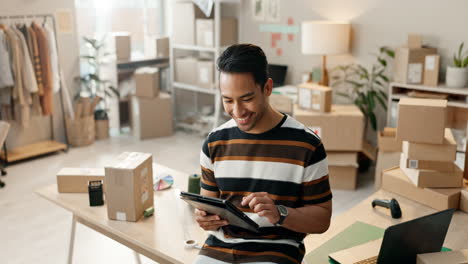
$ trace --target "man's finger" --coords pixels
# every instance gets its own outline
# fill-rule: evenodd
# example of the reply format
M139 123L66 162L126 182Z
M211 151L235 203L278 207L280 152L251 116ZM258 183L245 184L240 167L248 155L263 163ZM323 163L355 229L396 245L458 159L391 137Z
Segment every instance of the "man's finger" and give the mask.
M264 203L259 203L257 204L252 208L255 213L257 213L264 210L271 210L275 209L272 207L275 205Z
M249 202L249 206L252 210L258 204L273 204L273 201L269 198L265 196L262 197L258 196L256 197L255 197Z
M218 227L227 225L229 223L225 220L221 220L217 221L213 221L205 222L200 223L200 226L205 228L214 227L218 228Z
M217 215L210 215L208 216L197 216L196 219L197 221L202 222L214 221L221 220L221 218Z

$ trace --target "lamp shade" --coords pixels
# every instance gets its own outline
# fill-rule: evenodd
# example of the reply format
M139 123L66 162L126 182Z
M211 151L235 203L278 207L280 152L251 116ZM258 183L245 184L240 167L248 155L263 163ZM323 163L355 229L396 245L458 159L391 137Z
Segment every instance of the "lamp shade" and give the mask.
M302 53L305 54L328 55L347 53L349 49L350 29L351 28L349 23L326 21L306 21L302 23Z

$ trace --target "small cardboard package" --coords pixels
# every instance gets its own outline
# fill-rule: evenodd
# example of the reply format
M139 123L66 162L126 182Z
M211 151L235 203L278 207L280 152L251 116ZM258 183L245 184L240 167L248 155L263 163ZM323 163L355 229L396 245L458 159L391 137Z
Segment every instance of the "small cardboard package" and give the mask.
M435 209L442 210L452 208L457 209L459 206L461 188L422 188L415 186L399 167L396 167L383 171L382 188L388 191L392 192L433 208Z
M104 181L104 168L63 168L56 174L57 180L58 193L88 193L88 182L95 180L100 180Z
M416 264L461 264L468 263L468 249L463 249L461 250L441 252L430 253L420 254L417 255Z
M419 143L404 141L402 145L403 149L403 153L411 160L441 161L445 161L448 162L456 160L456 142L450 129L448 127L445 131L445 135L444 139L443 144L431 144Z
M151 98L146 98L133 96L131 103L131 119L133 135L139 139L147 139L168 136L172 135L173 131L172 99L170 95L166 93L160 93L159 97Z
M198 60L194 57L183 57L181 58L176 58L175 61L175 81L180 83L192 85L197 85L198 83L198 72L197 68L198 64Z
M447 108L447 100L433 99L407 98L403 98L398 102L399 109L397 131L397 139L420 143L442 144L444 139L444 131L446 122Z
M321 112L326 113L331 111L332 99L332 89L329 87L316 84L312 83L303 83L298 86L298 103L300 108L307 110L312 110Z
M195 4L191 2L176 2L172 7L173 10L172 15L172 43L178 45L195 45L196 43L195 22L197 18L206 18L202 11ZM212 17L214 12L211 12L211 17Z
M330 113L323 113L304 110L298 107L298 105L294 105L293 113L295 118L316 133L322 140L325 147L328 151L361 151L363 144L364 120L364 116L357 106L353 105L333 105Z
M116 32L114 33L115 47L116 57L118 61L125 61L130 60L131 56L131 38L130 33L126 32Z
M406 157L402 153L400 161L400 168L406 175L410 179L412 183L419 187L447 188L454 187L462 187L463 171L455 165L455 171L451 172L444 172L432 170L411 169L406 167Z
M442 172L453 172L455 171L455 167L457 167L453 161L440 161L420 160L408 159L404 153L402 153L403 159L402 164L403 168L413 169L426 170L432 170Z
M197 72L198 86L209 89L213 89L215 84L214 83L214 74L215 68L213 60L198 60L197 65Z
M349 264L363 263L364 260L377 256L379 253L383 238L374 240L349 248L344 249L330 254L329 256L334 262L332 263Z
M146 97L150 98L157 97L160 91L160 77L158 68L150 67L144 67L136 70L134 75L135 81L135 95L141 97Z
M287 96L281 94L273 93L272 93L269 98L269 103L277 110L283 113L292 114L293 114L293 99Z
M378 154L376 166L375 171L375 179L374 183L375 185L375 189L380 189L382 180L382 172L387 169L392 168L399 165L400 159L400 152L385 152L379 151Z
M402 140L398 140L396 137L396 128L386 127L385 127L383 131L379 131L378 136L378 147L379 151L384 152L401 152L402 150Z
M214 47L215 43L215 38L214 19L206 19L196 19L196 44L200 46L207 47ZM220 46L226 46L234 44L238 42L238 24L236 18L222 18L220 28Z
M169 41L169 37L159 37L155 39L155 47L156 51L155 52L157 58L162 57L169 58L170 54L169 49L170 51Z
M124 152L109 164L105 167L106 195L108 218L114 220L137 222L143 214L144 210L153 206L153 181L152 158L152 154L135 152Z
M440 56L438 55L426 55L425 57L424 72L424 79L423 84L427 86L436 86L438 85L438 81L440 64Z
M357 157L357 152L327 152L327 158L329 166L329 172L330 184L332 189L337 189L352 190L356 189L357 183L357 172L358 168Z

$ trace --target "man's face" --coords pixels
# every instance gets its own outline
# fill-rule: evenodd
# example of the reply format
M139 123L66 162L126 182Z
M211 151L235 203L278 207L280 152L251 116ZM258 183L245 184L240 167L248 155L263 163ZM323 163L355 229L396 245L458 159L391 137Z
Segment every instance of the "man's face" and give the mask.
M263 117L268 107L267 99L268 95L262 91L261 87L255 83L253 76L249 73L227 73L221 72L220 77L220 88L224 109L236 122L240 130L247 132L253 130Z

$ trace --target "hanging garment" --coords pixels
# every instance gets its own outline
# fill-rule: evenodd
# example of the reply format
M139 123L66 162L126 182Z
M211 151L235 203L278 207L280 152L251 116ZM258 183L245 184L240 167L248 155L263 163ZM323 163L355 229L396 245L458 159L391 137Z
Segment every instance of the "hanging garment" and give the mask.
M5 34L2 29L1 31L0 29L0 88L4 88L13 86L14 84L12 73L10 58L10 55L8 49L7 42Z
M32 60L34 68L36 79L37 82L39 95L42 96L44 91L43 87L42 74L42 70L40 61L38 45L36 35L34 29L31 27L27 27L28 31L28 46L30 46L32 50Z
M37 82L36 80L34 71L30 56L29 55L29 51L26 40L22 32L17 28L11 28L17 33L18 39L19 37L21 49L23 54L22 59L23 79L24 83L25 93L25 95L27 91L30 92L38 92ZM32 101L28 101L28 103L30 102ZM29 98L30 100L30 95Z
M20 48L18 43L19 41L15 33L10 30L9 28L4 25L0 25L0 29L1 27L7 36L7 40L11 49L11 60L12 71L14 79L14 84L12 92L12 98L18 101L19 104L24 105L23 88L21 65L21 59Z
M47 23L43 28L46 33L47 39L49 43L49 55L51 64L52 78L52 89L54 93L58 92L60 89L59 63L58 60L58 52L57 48L55 35L53 30Z
M52 79L51 66L49 54L49 44L47 40L46 34L42 28L33 21L32 26L36 34L39 52L40 61L42 72L42 76L44 91L43 95L41 98L41 102L43 111L43 115L51 115L53 112L53 102Z

